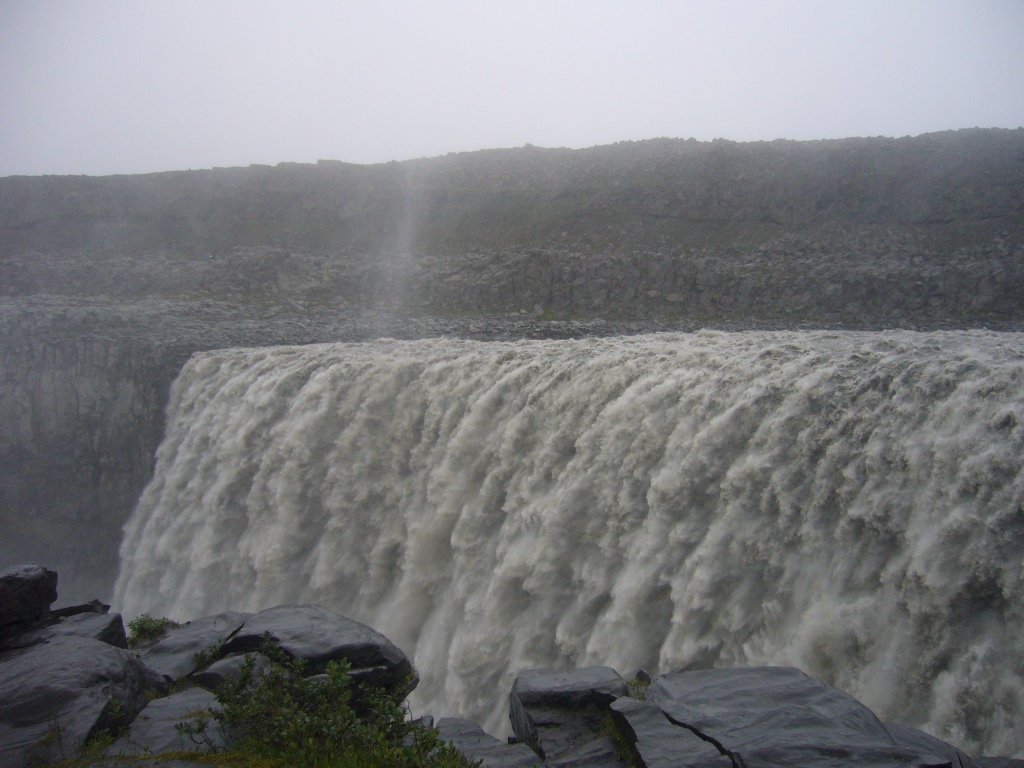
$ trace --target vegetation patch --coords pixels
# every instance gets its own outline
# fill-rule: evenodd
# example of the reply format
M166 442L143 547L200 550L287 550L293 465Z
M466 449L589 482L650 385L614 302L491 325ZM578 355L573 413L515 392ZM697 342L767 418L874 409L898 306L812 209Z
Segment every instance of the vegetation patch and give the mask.
M146 612L129 621L127 625L129 647L135 647L142 644L154 641L164 636L168 629L181 627L181 624L165 617L157 618L153 617Z
M306 663L290 657L267 635L259 652L271 659L271 667L260 675L255 668L256 653L247 655L238 675L231 676L217 695L220 708L177 726L180 733L195 743L195 750L142 755L103 756L113 739L106 733L88 743L75 758L51 764L51 768L86 768L102 758L104 765L156 765L169 760L183 760L227 768L244 765L250 768L474 768L478 766L450 744L441 742L437 730L409 720L403 692L353 684L346 662L331 662L323 674L306 677ZM228 748L218 748L212 729L219 729L226 737Z

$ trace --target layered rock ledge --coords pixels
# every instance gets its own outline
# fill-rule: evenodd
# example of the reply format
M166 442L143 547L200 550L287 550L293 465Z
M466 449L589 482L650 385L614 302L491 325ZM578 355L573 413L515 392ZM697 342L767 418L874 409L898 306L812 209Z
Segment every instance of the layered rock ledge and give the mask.
M0 572L0 764L14 768L41 765L74 756L89 739L105 732L119 736L92 767L111 765L130 755L135 764L197 766L203 764L181 758L181 751L201 753L230 746L230 739L217 730L198 743L178 726L208 718L218 709L217 689L269 639L290 658L304 660L304 675L318 676L330 661L345 660L355 684L408 693L416 684L415 671L404 653L374 629L316 606L277 606L254 614L229 612L162 629L158 636L129 651L122 618L99 601L52 611L58 574L37 565L22 565ZM611 768L616 765L649 768L762 768L858 766L905 768L1024 768L1024 760L999 757L972 758L951 745L916 729L882 721L854 697L791 668L775 667L705 670L664 674L653 678L642 671L628 683L615 669L598 666L565 671L537 669L520 672L510 694L510 719L515 735L504 743L468 720L446 717L437 722L438 735L472 760L489 767ZM270 662L257 656L253 662L257 670Z

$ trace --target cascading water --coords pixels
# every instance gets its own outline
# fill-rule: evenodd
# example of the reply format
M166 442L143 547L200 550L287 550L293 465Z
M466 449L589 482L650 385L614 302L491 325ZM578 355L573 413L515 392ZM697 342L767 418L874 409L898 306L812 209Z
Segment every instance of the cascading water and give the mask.
M115 601L129 616L144 611L186 619L226 609L251 610L285 602L315 602L375 626L413 656L422 680L412 702L416 711L469 716L500 733L512 676L522 668L603 663L625 672L755 664L793 664L856 695L884 718L922 727L974 753L1021 754L1024 749L1024 335L987 333L703 332L697 334L494 344L449 339L222 351L195 355L176 382L155 474L126 529Z

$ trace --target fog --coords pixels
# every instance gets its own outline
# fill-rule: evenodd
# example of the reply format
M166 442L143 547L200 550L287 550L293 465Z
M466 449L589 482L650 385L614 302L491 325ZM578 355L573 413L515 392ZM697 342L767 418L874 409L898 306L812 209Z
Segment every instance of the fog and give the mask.
M579 147L662 136L751 140L832 138L871 135L901 136L964 127L1016 127L1024 123L1024 93L1018 78L1024 67L1024 4L1017 2L668 2L375 2L169 2L0 0L0 174L108 174L324 159L371 163L495 147L534 145Z

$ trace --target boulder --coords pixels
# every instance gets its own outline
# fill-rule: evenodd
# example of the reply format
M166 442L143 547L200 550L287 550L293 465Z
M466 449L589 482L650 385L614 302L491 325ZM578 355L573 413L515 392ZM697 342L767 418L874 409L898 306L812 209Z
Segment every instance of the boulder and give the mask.
M606 731L611 702L628 694L626 683L617 672L609 667L595 666L564 672L545 669L535 669L522 672L515 679L510 697L510 718L515 735L548 764L554 766L612 766L618 763L616 747Z
M215 694L200 688L190 688L150 702L137 716L126 733L115 741L107 750L107 754L112 756L158 754L173 751L199 751L206 752L224 747L224 740L218 724L212 718L218 707ZM193 737L179 733L178 726L181 722L197 726L205 724L203 735Z
M43 617L48 611L50 606L57 598L57 573L34 564L23 564L12 567L0 572L0 629L14 625L31 623Z
M732 768L733 762L713 745L693 732L670 721L658 706L650 702L623 697L610 704L614 724L633 750L637 762L645 768L677 768L682 765L691 768Z
M12 638L5 645L9 648L26 647L47 641L60 636L76 636L90 638L126 650L128 645L121 614L79 613L61 619L55 623L23 632Z
M217 691L232 677L239 673L249 654L233 654L218 660L204 669L195 672L189 677L193 682L210 690ZM261 654L255 654L252 673L254 677L261 675L268 671L272 663L269 658Z
M330 661L346 660L351 666L351 677L355 682L411 691L418 682L411 663L404 653L382 634L365 625L314 605L278 606L264 610L247 619L244 625L223 647L224 654L256 652L261 646L266 632L278 642L280 648L291 657L306 660L306 673L310 675L322 673Z
M458 750L472 761L478 761L483 768L526 768L538 765L538 757L529 747L521 743L510 744L488 734L477 724L465 719L448 717L438 720L437 729L441 740L452 743Z
M92 735L101 730L128 724L160 689L159 681L134 654L98 640L74 635L59 635L31 647L0 654L0 764L12 768L71 756Z
M187 676L196 670L196 653L205 653L224 644L238 632L252 614L229 611L193 621L181 627L169 629L166 635L152 646L141 651L140 655L146 665L172 682Z
M914 729L886 726L865 706L846 693L818 681L793 668L763 667L695 671L658 676L646 691L646 700L656 704L672 723L689 729L731 758L734 764L768 768L799 765L805 768L844 766L886 766L967 768L975 763L954 748Z

